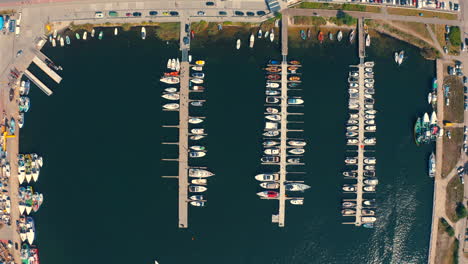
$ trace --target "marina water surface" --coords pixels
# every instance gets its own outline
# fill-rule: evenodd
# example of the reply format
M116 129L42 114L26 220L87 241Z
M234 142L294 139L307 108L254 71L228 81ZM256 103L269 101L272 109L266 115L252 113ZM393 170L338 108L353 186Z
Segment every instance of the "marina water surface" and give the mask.
M193 115L207 115L203 126L209 135L203 143L209 149L205 160L194 164L206 165L217 175L210 180L206 208L189 208L189 229L183 231L177 227L177 180L160 177L177 174L177 163L161 162L161 158L177 158L177 147L160 143L164 141L176 141L177 129L160 127L177 124L177 113L161 112L161 86L159 79L169 58L178 56L178 44L148 37L144 42L136 32L123 32L114 38L109 30L102 41L74 42L67 48L43 48L45 53L64 68L62 85L56 86L50 81L45 83L54 90L54 95L48 98L35 86L30 93L32 105L21 134L21 152L39 152L44 158L41 180L35 188L46 196L36 221L37 239L42 261L49 264L152 263L155 258L161 263L254 263L258 264L287 263L426 263L431 219L433 182L426 174L427 160L431 146L417 148L413 141L412 125L417 116L430 109L426 100L434 70L434 63L423 59L416 49L391 39L373 39L373 47L368 50L368 60L375 60L377 125L377 175L380 181L376 193L378 222L373 230L343 224L340 212L343 163L346 156L345 123L347 116L347 77L349 66L358 63L356 46L345 43L325 43L321 46L290 43L290 57L301 61L303 66L304 134L307 143L305 161L307 174L300 176L312 188L304 193L305 201L303 206L286 205L286 227L280 228L271 223L271 214L277 210L277 201L261 201L256 194L260 189L253 175L263 172L260 164L262 135L264 123L265 77L262 69L269 58L280 58L279 45L257 40L253 50L243 46L238 52L234 48L235 40L228 38L218 38L215 42L204 39L193 40L191 53L195 59L206 60L206 93L202 95L207 101L206 107ZM399 68L393 62L392 51L404 49L409 59ZM48 80L33 66L31 71L42 80Z

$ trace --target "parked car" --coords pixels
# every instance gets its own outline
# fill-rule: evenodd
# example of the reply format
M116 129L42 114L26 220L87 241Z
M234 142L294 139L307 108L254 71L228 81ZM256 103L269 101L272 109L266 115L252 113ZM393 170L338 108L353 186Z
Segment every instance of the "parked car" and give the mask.
M256 12L258 16L262 16L266 14L264 11L258 11Z
M128 17L131 17L133 15L130 13L126 13L127 18Z
M188 45L190 41L190 38L186 36L183 38L183 40L184 44Z
M142 14L139 12L133 12L133 14L132 15L136 17L141 17Z
M105 15L101 12L95 12L95 18L103 18L104 16Z
M189 24L185 24L185 32L188 33L190 29L190 25Z
M179 14L179 13L175 11L171 11L169 14L172 16L178 16Z
M198 10L197 15L202 16L206 15L205 14L205 12L203 11L199 11Z
M468 80L468 78L465 76L464 75L462 79L464 84L467 84Z
M213 6L216 4L213 2L206 2L206 6Z
M154 16L158 15L158 12L156 11L150 11L149 14L150 16Z
M228 13L224 11L220 11L217 13L221 16L226 16L227 14Z
M241 11L236 11L233 13L237 16L244 16L244 13Z
M118 16L118 12L114 11L110 11L108 12L109 16L113 17L117 17Z
M249 16L255 16L255 13L253 12L246 12L246 15Z

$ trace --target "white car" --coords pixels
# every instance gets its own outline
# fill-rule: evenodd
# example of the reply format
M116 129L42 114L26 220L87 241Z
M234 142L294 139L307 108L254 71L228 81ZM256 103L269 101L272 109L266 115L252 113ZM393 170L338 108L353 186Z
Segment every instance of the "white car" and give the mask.
M103 18L104 16L105 15L101 12L95 12L95 18Z

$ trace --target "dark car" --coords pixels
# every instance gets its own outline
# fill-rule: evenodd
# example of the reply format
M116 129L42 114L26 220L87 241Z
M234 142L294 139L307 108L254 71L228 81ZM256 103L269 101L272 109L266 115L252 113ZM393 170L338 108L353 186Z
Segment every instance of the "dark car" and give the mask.
M188 33L190 29L190 25L189 24L185 24L185 32L187 32Z
M175 11L171 11L170 14L172 16L178 16L179 14L179 13Z
M462 78L464 84L466 84L468 82L468 78L465 76L463 76L463 80Z
M218 14L222 16L226 16L227 14L227 12L223 11L219 11L219 13Z
M264 11L258 11L256 12L258 16L262 16L266 14Z
M189 37L185 36L183 39L184 44L188 45L190 41Z
M155 16L159 13L156 11L150 11L149 14L151 16Z
M468 87L464 86L464 93L468 93Z
M133 12L133 16L138 17L140 17L142 14L139 12Z
M247 12L247 14L246 12L247 16L255 16L255 13L253 12Z
M240 11L235 11L235 13L233 13L237 16L244 16L244 13Z
M206 2L206 6L214 6L215 5L214 2Z

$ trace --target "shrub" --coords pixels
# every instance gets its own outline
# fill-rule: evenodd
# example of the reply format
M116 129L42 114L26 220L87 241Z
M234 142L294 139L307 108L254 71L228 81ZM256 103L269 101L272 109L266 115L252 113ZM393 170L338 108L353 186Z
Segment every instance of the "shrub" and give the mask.
M467 216L467 212L466 208L462 203L458 203L456 209L456 214L458 219L461 219L466 217Z

